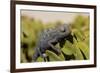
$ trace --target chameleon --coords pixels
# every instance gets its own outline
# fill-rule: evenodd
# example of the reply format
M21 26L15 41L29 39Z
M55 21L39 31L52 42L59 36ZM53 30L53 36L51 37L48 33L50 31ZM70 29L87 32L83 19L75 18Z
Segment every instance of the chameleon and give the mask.
M36 47L34 49L34 53L32 58L35 63L37 59L40 55L44 60L45 61L49 61L49 57L47 56L45 52L46 52L46 50L52 51L53 52L57 55L59 56L61 53L61 49L59 49L62 48L66 41L67 40L72 43L73 43L73 35L71 34L71 30L68 24L64 24L60 25L56 26L58 27L46 29L44 31L43 30L39 36L39 38L37 42ZM59 44L60 47L61 48L55 47L56 43L57 44Z

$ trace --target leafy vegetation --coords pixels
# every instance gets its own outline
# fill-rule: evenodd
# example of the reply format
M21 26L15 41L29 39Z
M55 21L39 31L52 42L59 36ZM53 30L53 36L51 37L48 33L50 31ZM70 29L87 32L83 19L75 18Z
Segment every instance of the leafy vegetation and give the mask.
M84 16L78 15L80 16L77 16L75 20L72 22L70 26L71 26L72 32L71 34L75 35L75 36L77 39L74 38L74 44L72 44L69 42L67 40L63 48L60 49L65 53L63 55L63 53L59 56L58 56L54 53L48 50L47 49L46 54L50 57L50 61L64 61L66 57L67 60L85 60L89 59L89 18ZM21 63L32 62L32 57L34 53L34 47L35 47L38 40L39 34L40 33L44 30L48 28L52 28L56 26L58 23L62 23L60 22L51 23L45 24L41 22L43 21L32 19L34 18L30 18L26 16L21 16L21 37L20 35L21 41L21 53L20 51L21 55ZM40 62L44 61L40 56L37 61ZM59 44L55 45L58 46L58 45Z

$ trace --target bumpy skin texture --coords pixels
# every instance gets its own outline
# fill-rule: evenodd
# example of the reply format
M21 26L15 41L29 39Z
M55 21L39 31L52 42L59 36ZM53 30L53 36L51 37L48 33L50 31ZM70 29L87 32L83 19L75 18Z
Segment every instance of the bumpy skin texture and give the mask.
M43 59L44 57L44 61L49 61L49 59L47 55L45 54L46 50L48 50L54 52L55 54L59 56L61 53L61 49L54 46L58 43L60 44L58 45L62 48L66 41L67 40L71 42L72 44L73 42L73 36L71 35L71 31L69 27L69 25L65 24L61 25L59 25L55 28L49 29L44 30L40 35L40 37L38 41L36 46L34 56L33 54L33 59L35 62L40 55Z

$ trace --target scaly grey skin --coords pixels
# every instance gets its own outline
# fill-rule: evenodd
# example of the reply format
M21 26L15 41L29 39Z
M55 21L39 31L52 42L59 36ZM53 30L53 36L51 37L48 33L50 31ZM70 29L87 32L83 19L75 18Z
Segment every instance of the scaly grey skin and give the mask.
M60 47L62 48L66 41L67 40L71 42L72 44L73 42L73 36L71 35L71 31L69 27L69 25L65 24L63 25L59 25L59 26L55 28L49 29L44 30L40 35L39 41L38 41L36 46L34 56L33 54L33 59L35 62L40 55L44 60L45 62L46 60L49 61L49 59L47 55L45 54L46 50L52 51L53 52L57 55L59 56L61 54L61 50L58 48L54 46L59 43Z

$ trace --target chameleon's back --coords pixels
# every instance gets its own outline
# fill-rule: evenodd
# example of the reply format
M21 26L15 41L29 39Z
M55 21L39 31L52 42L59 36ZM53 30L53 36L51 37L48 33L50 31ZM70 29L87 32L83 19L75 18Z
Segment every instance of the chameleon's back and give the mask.
M55 39L66 36L70 33L70 29L68 25L66 24L60 26L58 25L57 29L56 27L54 28L45 29L44 31L40 33L39 38L39 42L42 41L43 41L47 40L45 41Z

